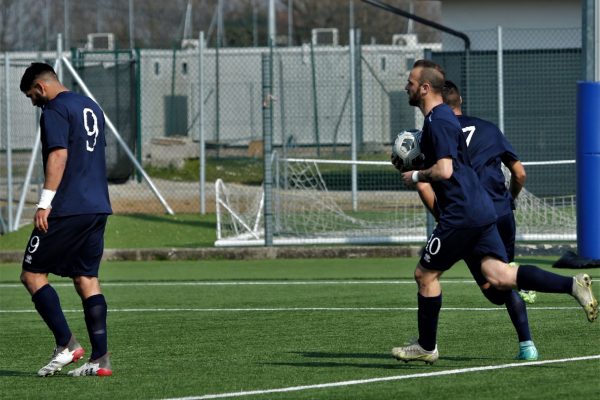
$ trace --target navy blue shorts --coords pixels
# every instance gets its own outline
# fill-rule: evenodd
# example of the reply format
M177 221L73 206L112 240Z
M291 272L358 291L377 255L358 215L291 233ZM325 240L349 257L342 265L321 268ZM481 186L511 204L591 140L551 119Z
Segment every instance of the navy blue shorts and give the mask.
M514 260L515 245L515 236L516 226L514 216L512 212L510 213L498 218L496 224L499 235L504 245L508 261L510 262ZM465 261L474 279L480 287L487 282L481 271L481 258L476 256L465 257Z
M420 264L427 269L438 271L445 271L452 267L455 263L462 259L472 258L480 261L485 256L493 256L506 262L506 252L495 223L480 227L466 228L457 228L445 226L439 223L428 240L420 260Z
M498 231L503 242L504 243L507 256L509 262L514 261L515 247L516 224L513 211L510 213L498 218L496 223Z
M34 228L26 248L22 265L23 270L38 273L51 273L65 277L88 276L97 277L104 246L104 233L108 215L104 214L88 214L72 216L48 218L48 232L44 233Z

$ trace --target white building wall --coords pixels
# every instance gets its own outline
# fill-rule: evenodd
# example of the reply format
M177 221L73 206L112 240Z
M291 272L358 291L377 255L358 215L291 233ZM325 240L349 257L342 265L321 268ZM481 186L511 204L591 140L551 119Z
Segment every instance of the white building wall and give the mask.
M442 24L456 30L466 33L471 38L473 50L489 50L497 48L495 34L498 26L502 26L504 33L504 49L572 48L581 47L582 4L580 0L442 0ZM461 48L461 42L444 35L444 50L452 50ZM564 30L564 34L560 35L560 39L551 41L545 40L548 30Z
M582 0L502 0L498 1L490 0L442 0L442 24L458 30L480 30L492 28L500 25L507 28L524 28L528 29L551 28L572 28L581 27L582 21Z

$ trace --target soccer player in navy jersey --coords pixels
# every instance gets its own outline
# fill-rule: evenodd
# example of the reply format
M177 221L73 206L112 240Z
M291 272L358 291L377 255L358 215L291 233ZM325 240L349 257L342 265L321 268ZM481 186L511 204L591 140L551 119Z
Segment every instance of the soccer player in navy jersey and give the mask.
M500 290L521 289L572 295L583 308L589 321L594 321L598 315L598 303L591 290L591 278L586 274L580 274L575 277L564 277L530 265L523 265L513 268L508 265L506 251L496 227L497 216L491 199L479 181L476 173L471 167L465 138L458 120L448 105L443 103L442 92L445 79L444 71L440 66L429 60L418 60L414 64L405 87L409 98L409 104L419 108L425 117L420 144L424 159L423 169L403 172L402 179L409 188L420 182L430 183L435 194L435 204L438 222L426 245L415 271L415 277L418 287L418 340L405 346L392 348L392 356L403 361L423 361L431 364L439 358L436 338L438 319L442 301L442 294L439 277L459 260L472 257L480 260L482 274L491 285ZM392 163L398 168L402 164L392 157Z
M39 376L53 375L65 366L82 358L84 351L70 329L63 313L58 295L48 281L48 273L72 278L76 290L82 301L85 321L92 348L90 359L80 367L68 372L72 376L88 375L103 376L113 375L108 352L106 324L107 305L98 280L98 272L104 245L104 232L108 215L112 213L108 191L105 158L104 114L100 107L89 98L70 91L60 83L52 67L44 63L33 63L24 71L19 88L31 101L33 105L42 108L40 123L44 177L44 185L34 218L35 225L26 248L22 265L21 281L31 295L36 309L54 335L56 346L49 362L37 372Z
M444 103L450 106L457 117L465 137L471 165L477 174L481 183L493 202L497 216L496 226L506 250L508 261L513 262L515 250L515 234L514 201L523 187L526 179L526 172L516 153L501 131L491 122L462 114L462 99L458 88L453 82L446 80L442 92ZM505 305L518 336L519 344L519 352L516 358L529 361L538 359L538 352L532 340L528 322L526 306L518 292L499 290L490 285L481 273L480 259L476 257L466 257L465 261L482 292L489 301L497 305ZM416 186L420 196L427 208L435 215L435 196L430 184L419 182ZM510 186L507 188L502 167L503 163L511 173ZM526 296L532 296L527 292Z

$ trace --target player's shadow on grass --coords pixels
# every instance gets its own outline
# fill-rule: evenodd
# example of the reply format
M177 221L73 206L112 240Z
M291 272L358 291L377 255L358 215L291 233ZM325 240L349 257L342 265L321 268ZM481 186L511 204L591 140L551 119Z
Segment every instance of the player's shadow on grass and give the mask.
M327 358L342 359L352 359L356 360L355 362L347 361L343 362L337 361L311 361L289 362L278 362L266 363L269 365L301 367L333 368L340 367L349 367L375 369L396 369L399 365L389 354L377 353L344 353L322 352L290 352L307 358L319 358L323 359ZM387 363L380 363L370 362L367 363L359 361L366 359L387 360ZM420 366L418 365L401 363L401 366L410 369Z
M183 225L195 227L215 228L215 222L211 221L184 220L179 220L175 217L158 215L142 214L129 214L128 216L129 218L141 220L151 222L162 223L172 225Z
M39 378L34 372L12 371L14 370L0 370L0 377L25 377L29 376L32 377Z
M292 352L290 353L300 355L309 358L355 358L384 359L388 359L392 356L386 354L378 353L343 353L321 352Z
M419 369L423 367L423 363L409 363L399 362L393 358L390 354L380 353L345 353L323 352L290 352L307 358L334 359L353 359L357 362L324 361L279 362L267 363L271 365L306 367L350 367L380 369ZM492 357L444 356L439 360L460 363L477 360L484 360L488 362L496 359ZM387 363L359 362L365 359L387 360ZM439 364L435 364L430 368L435 368Z
M391 354L381 353L344 353L322 352L292 352L290 353L300 355L309 358L349 358L366 359L364 358L373 359L392 359ZM458 356L441 356L440 360L458 361L460 362L478 360L493 360L499 358L491 357L480 357Z
M262 363L262 364L278 366L303 367L330 368L335 368L342 367L346 368L351 367L359 368L378 369L395 369L399 366L393 363L389 363L385 364L381 363L370 363L350 362L316 361L310 362L280 362ZM406 365L407 368L412 368L417 367L417 365Z

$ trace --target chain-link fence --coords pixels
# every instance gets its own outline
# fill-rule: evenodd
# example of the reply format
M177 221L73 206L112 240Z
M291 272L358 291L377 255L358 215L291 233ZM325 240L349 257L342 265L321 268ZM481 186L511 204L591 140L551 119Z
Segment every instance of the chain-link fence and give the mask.
M404 87L413 61L426 57L438 61L461 88L467 113L492 121L501 126L524 162L573 160L575 142L575 83L581 75L580 30L575 30L529 31L496 30L468 32L472 45L467 52L463 40L440 33L434 43L419 43L415 35L399 35L394 45L357 45L353 53L349 46L311 44L273 49L271 94L265 97L262 56L271 53L269 48L197 48L166 50L144 50L136 52L75 52L69 56L75 70L93 94L153 183L149 185L107 128L107 150L111 199L116 213L159 213L166 212L152 186L175 212L198 212L203 201L208 212L214 212L214 179L219 178L228 183L261 185L265 131L271 131L273 147L280 158L352 159L381 162L389 160L389 147L397 132L421 126L423 118L417 109L408 105ZM8 78L0 67L0 99L2 107L2 136L0 142L0 194L2 223L5 227L9 219L14 222L31 157L39 113L18 90L19 79L29 62L41 59L53 64L56 54L9 54ZM414 194L404 191L393 168L341 167L319 167L327 191L348 194L340 208L363 213L390 198L408 196L412 205ZM529 165L527 187L537 197L574 196L575 164ZM29 219L27 212L37 200L37 189L43 180L38 155L34 155L34 165L21 222ZM83 90L65 70L63 81L74 90ZM264 130L263 112L272 111L272 130ZM200 188L199 173L206 170L207 183ZM245 179L257 172L259 178Z

